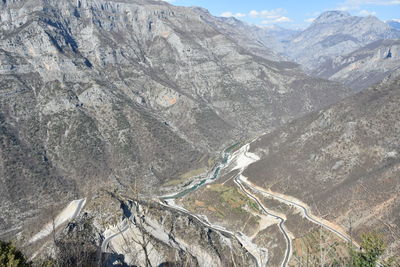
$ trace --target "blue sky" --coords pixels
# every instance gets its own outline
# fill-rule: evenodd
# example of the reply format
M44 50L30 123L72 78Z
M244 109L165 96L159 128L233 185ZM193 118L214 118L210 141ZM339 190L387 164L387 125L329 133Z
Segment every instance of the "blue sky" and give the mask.
M268 26L274 24L289 28L303 28L310 24L312 20L322 12L329 10L343 10L359 16L374 15L384 21L394 19L400 19L400 0L318 0L305 1L297 0L272 1L266 0L201 0L168 0L171 4L185 6L199 6L208 9L213 15L220 16L233 16L253 24Z

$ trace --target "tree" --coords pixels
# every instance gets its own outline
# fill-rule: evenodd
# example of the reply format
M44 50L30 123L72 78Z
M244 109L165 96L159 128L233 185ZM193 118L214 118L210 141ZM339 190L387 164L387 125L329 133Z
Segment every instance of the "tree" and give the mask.
M13 267L24 267L29 266L23 254L10 242L6 242L0 241L0 266Z
M386 245L382 237L375 233L371 233L367 234L363 234L361 238L362 240L360 249L351 249L350 254L350 260L349 265L355 267L375 267L380 257L385 251Z

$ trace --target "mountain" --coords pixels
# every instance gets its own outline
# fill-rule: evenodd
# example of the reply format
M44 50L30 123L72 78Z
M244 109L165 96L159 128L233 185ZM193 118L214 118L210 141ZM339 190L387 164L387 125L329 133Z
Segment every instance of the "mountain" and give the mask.
M359 90L370 86L381 81L392 72L400 68L400 59L399 55L400 49L400 39L395 40L381 40L374 42L346 55L339 56L333 59L328 60L311 74L315 76L340 82L349 87Z
M278 25L274 25L267 27L263 27L267 33L276 38L278 41L283 42L287 42L291 40L293 36L294 36L300 33L301 31L302 30L287 29L282 27Z
M211 169L223 148L254 135L271 130L287 121L336 102L349 95L352 91L336 83L304 75L297 64L281 60L261 42L248 40L249 33L240 31L236 26L197 8L175 7L163 1L139 0L81 0L77 1L35 0L9 0L0 2L0 127L0 194L0 237L14 236L24 230L28 237L45 224L49 209L60 208L72 200L85 197L91 206L101 190L129 192L134 184L144 196L153 197L174 190L174 185L186 184L190 178ZM240 39L232 38L239 35L244 37ZM17 235L22 239L27 236Z
M286 61L283 57L278 54L278 47L280 47L278 40L266 30L257 26L248 24L233 17L226 18L224 17L213 17L208 11L201 8L195 8L197 12L201 14L202 18L215 28L231 38L241 46L251 50L252 53L258 56L275 61Z
M244 174L249 180L263 188L301 200L308 204L314 213L340 225L358 241L360 234L371 231L383 233L389 244L389 253L396 255L399 250L400 219L399 215L400 197L398 193L400 164L399 153L399 130L400 72L396 71L380 84L364 91L337 104L294 121L275 131L260 138L253 143L250 151L259 155L261 160L249 166Z
M345 55L371 43L383 39L400 39L400 31L392 28L374 16L363 17L351 16L349 13L340 11L329 11L321 14L318 18L317 17L309 27L292 38L290 42L284 48L285 54L291 59L301 64L304 68L312 71L316 70L328 61L340 56Z
M397 20L392 20L385 22L391 27L395 29L400 30L400 22Z

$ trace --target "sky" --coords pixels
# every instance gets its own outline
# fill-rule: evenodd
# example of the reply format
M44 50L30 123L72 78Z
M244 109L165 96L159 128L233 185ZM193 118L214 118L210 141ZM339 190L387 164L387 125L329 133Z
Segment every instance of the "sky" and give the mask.
M293 0L272 1L268 0L165 0L175 5L184 6L199 6L208 9L214 16L223 16L228 17L233 16L249 23L268 27L274 24L284 27L294 29L307 27L318 15L325 11L332 10L339 10L346 11L353 15L362 16L373 15L384 21L395 19L400 22L400 0L313 0L309 1Z

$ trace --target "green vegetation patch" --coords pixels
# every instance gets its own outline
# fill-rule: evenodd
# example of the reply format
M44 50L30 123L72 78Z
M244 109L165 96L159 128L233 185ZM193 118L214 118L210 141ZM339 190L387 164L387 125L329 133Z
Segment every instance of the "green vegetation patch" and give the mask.
M13 245L9 242L6 242L0 241L0 266L15 267L22 267L29 266L23 254Z
M248 198L235 187L223 186L225 185L219 184L213 184L208 187L210 191L219 193L220 200L226 203L231 207L236 210L240 212L244 212L243 208L247 205L251 208L256 212L260 212L257 204L253 201Z
M180 178L184 179L188 179L192 177L198 176L206 172L207 172L208 168L207 167L203 167L201 168L200 168L193 170L187 172L181 175L180 174Z

